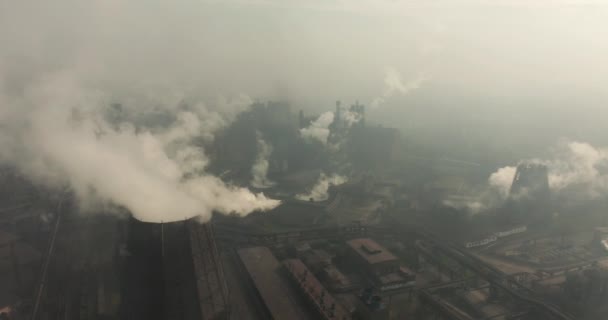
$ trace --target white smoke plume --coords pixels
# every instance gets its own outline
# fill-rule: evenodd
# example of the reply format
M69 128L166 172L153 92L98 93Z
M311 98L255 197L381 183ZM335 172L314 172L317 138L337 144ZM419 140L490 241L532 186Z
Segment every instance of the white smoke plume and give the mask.
M13 166L37 182L52 185L69 185L84 211L92 209L92 204L109 203L126 208L138 219L153 222L178 220L198 216L206 222L214 211L229 214L245 215L256 210L266 210L276 207L279 202L251 192L247 189L229 185L204 171L208 162L202 145L193 141L200 136L207 141L211 140L215 131L230 122L230 117L198 104L188 110L173 105L159 104L168 114L177 114L176 118L163 125L146 126L146 121L136 121L139 115L145 115L152 107L134 107L125 112L126 116L115 124L105 118L109 99L105 92L87 88L75 74L68 71L34 76L22 89L10 91L6 86L0 88L1 111L0 129L0 162ZM7 76L0 71L0 80Z
M445 199L441 202L444 206L452 208L459 210L464 210L472 214L476 214L481 212L487 209L487 205L480 199Z
M409 81L404 83L401 75L396 69L392 68L388 68L386 71L384 81L384 89L382 95L373 99L370 105L372 109L376 109L386 103L385 102L396 94L399 94L405 96L409 94L413 91L420 88L424 82L428 80L426 76L419 76Z
M572 141L561 142L555 150L552 158L543 160L535 159L529 161L540 163L546 165L548 169L548 180L551 191L559 194L563 194L571 192L588 199L597 198L608 194L608 149L596 147L588 143ZM516 172L516 167L512 166L507 166L493 173L488 180L489 184L505 198L509 195L509 190Z
M69 186L84 210L98 210L98 204L111 204L128 209L136 218L147 221L172 221L197 216L206 221L213 211L243 215L253 211L271 209L279 202L226 183L206 172L209 160L204 150L217 131L229 124L236 115L253 102L246 94L234 97L235 93L251 87L251 83L229 86L246 73L236 75L225 70L234 67L234 59L221 59L218 53L233 52L229 43L205 27L201 7L193 2L175 4L147 3L142 12L142 3L94 0L84 2L66 1L33 4L22 2L0 3L0 43L11 43L0 50L0 164L12 166L38 183L55 186ZM231 98L219 98L217 103L205 104L199 103L227 91ZM203 30L195 37L185 36L193 30ZM159 24L161 20L169 22L164 27ZM118 101L122 106L111 106Z
M564 199L587 200L595 199L608 196L608 149L596 147L588 143L572 141L562 141L554 148L553 155L550 159L531 159L522 161L521 163L535 163L547 166L549 187L553 194ZM465 210L472 213L477 213L499 205L509 198L516 200L529 197L529 190L524 189L515 194L509 194L517 170L517 166L505 166L492 173L488 179L489 188L477 192L475 197L468 199L446 199L443 203L447 206Z
M336 174L328 176L323 173L321 173L319 178L316 183L312 188L309 193L305 193L297 194L296 197L297 199L307 201L311 199L315 201L320 201L327 200L329 196L328 191L330 186L336 186L344 183L348 181L346 177Z
M558 157L552 160L546 162L549 169L549 185L552 190L558 192L575 190L582 193L590 199L608 195L608 149L595 147L588 143L580 142L569 142L559 147L557 151Z
M257 156L251 170L252 177L251 185L256 188L268 188L274 185L274 182L270 180L267 176L269 167L269 159L272 152L272 146L264 141L260 133L257 131Z
M353 126L355 124L362 120L362 118L361 114L352 111L348 109L346 109L342 111L341 115L345 125L349 128Z
M300 135L305 139L309 141L317 141L325 145L326 145L330 134L329 126L333 123L334 119L334 112L325 112L319 116L316 120L311 123L308 127L300 129Z
M502 197L506 199L508 197L509 193L514 177L516 173L516 167L512 166L507 166L497 170L497 171L491 174L488 180L489 185L497 191Z

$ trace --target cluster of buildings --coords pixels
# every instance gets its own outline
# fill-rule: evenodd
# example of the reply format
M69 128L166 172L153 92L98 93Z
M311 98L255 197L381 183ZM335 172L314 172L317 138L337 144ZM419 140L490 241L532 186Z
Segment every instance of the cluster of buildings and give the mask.
M314 248L307 242L294 244L287 250L262 246L237 249L238 260L250 283L255 296L266 319L353 319L388 319L389 313L386 302L387 297L397 292L413 288L416 283L416 275L402 264L399 258L371 238L357 238L347 240L337 246Z

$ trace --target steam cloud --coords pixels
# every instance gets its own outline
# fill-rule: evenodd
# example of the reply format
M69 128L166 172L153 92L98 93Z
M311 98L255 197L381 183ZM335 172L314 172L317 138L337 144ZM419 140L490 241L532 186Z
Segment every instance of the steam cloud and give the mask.
M54 186L69 185L79 200L83 210L92 209L95 204L111 203L126 208L139 220L154 222L179 220L196 216L208 221L213 211L229 214L245 215L256 210L266 210L276 207L279 202L251 192L247 189L229 185L204 171L209 161L204 152L204 143L212 140L214 132L231 121L230 114L211 111L200 103L191 107L162 103L157 108L135 104L122 110L114 121L108 119L111 110L108 97L101 92L83 87L80 79L69 73L63 72L36 78L16 94L3 87L0 96L2 114L0 121L0 163L14 166L36 181ZM167 115L169 120L153 125L143 117L156 109L160 115Z
M487 209L487 205L481 200L473 200L465 199L460 201L451 199L444 199L442 202L443 205L449 207L460 210L465 210L470 213L475 214L479 213L486 209Z
M342 108L341 111L342 119L347 128L351 127L355 124L362 120L362 118L360 114L352 111L349 109Z
M300 129L300 135L306 140L310 142L313 141L317 141L324 145L328 146L331 149L339 148L339 144L343 141L338 142L334 145L328 144L328 140L331 134L330 126L333 124L343 128L350 128L355 124L362 120L361 114L340 106L339 113L341 118L337 119L333 111L328 111L323 113L307 127Z
M303 138L309 141L318 141L326 146L330 133L329 126L333 123L334 119L334 112L325 112L319 116L316 120L311 123L308 127L300 129L300 133Z
M384 82L384 90L381 96L377 97L373 99L370 105L372 109L376 109L382 105L390 98L396 94L400 94L404 96L421 87L421 86L427 79L426 77L420 76L412 80L405 83L402 80L401 74L397 70L393 68L388 68L385 75Z
M608 149L598 148L591 145L591 144L579 142L571 142L560 148L559 152L561 156L555 160L548 161L549 171L549 185L551 189L558 192L572 190L582 191L584 195L591 198L595 198L606 195L608 191L608 155Z
M255 163L253 165L251 171L253 178L251 182L251 186L258 188L267 188L273 186L274 182L270 181L267 176L269 167L269 159L272 152L272 146L265 142L262 138L261 134L257 131L257 149L258 151Z
M147 3L143 12L141 3L108 1L77 2L39 3L34 11L31 4L20 2L0 6L0 41L9 45L0 50L0 164L13 166L36 182L54 187L69 186L83 210L99 210L104 203L128 209L137 218L146 221L172 221L197 216L206 221L213 211L243 215L256 210L266 210L277 206L279 202L226 183L206 171L209 161L205 150L216 134L253 102L248 96L234 94L251 87L249 80L230 87L239 77L225 70L236 66L225 62L235 59L219 59L224 53L237 51L232 45L241 41L227 42L228 34L220 37L204 26L204 6L192 2L175 4ZM231 99L219 98L215 104L201 104L222 92L231 92ZM201 30L196 37L183 36L193 30ZM166 20L171 27L159 26L160 19ZM258 95L267 89L252 88ZM111 106L118 101L123 106Z
M608 193L608 149L596 147L586 142L566 141L558 144L551 159L532 159L523 161L547 165L549 188L555 195L569 199L587 200L605 197ZM526 189L515 195L509 193L517 170L517 166L505 166L492 173L488 179L489 188L479 191L474 197L450 198L443 200L444 205L458 209L462 209L472 213L478 213L498 205L508 198L517 200L528 196Z
M516 167L512 166L507 166L497 170L497 171L491 174L488 180L488 182L492 188L494 188L502 197L506 199L508 197L509 193L514 177L516 173Z
M549 186L552 191L563 194L568 193L577 195L577 196L591 199L606 195L608 191L608 149L595 147L589 143L572 141L562 143L557 147L554 157L548 160L530 160L544 164L548 167L548 176ZM488 183L504 197L507 197L517 168L512 166L507 166L500 169L491 175Z
M335 174L330 176L328 176L323 173L322 172L319 178L309 193L296 194L296 199L307 201L311 199L315 201L322 201L328 199L329 195L328 194L329 187L339 185L344 183L348 180L346 177Z

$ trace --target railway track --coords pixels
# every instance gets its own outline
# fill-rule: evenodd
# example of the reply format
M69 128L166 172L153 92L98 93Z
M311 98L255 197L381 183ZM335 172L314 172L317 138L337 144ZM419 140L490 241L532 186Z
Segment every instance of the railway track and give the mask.
M513 279L501 271L482 261L477 257L467 251L441 240L438 236L422 228L416 228L415 232L422 236L426 241L430 242L445 255L453 259L493 285L514 297L529 304L554 319L565 320L576 320L575 317L562 311L560 308L537 297L533 291L523 286Z

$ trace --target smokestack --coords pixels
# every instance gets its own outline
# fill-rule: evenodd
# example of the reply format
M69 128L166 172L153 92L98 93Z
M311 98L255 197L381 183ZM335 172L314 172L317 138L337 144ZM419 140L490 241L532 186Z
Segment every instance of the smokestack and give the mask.
M363 127L365 126L365 107L364 105L360 105L360 109L359 111L360 117L359 124L362 128Z
M273 186L274 182L270 181L268 178L268 173L270 162L270 158L272 151L272 146L264 141L260 132L256 132L257 140L257 153L256 159L251 169L252 178L251 185L257 188L267 188Z
M301 129L305 127L304 118L304 114L302 108L299 112L299 128Z
M337 99L336 104L335 118L334 122L335 122L338 128L341 120L341 101Z
M365 124L365 106L359 103L359 100L355 100L357 101L350 107L350 114L352 114L356 120L351 124L357 124L360 126L364 126Z
M516 171L510 191L511 196L516 196L523 192L527 192L531 193L530 196L543 196L549 194L548 169L545 164L531 163L528 162L519 164Z

